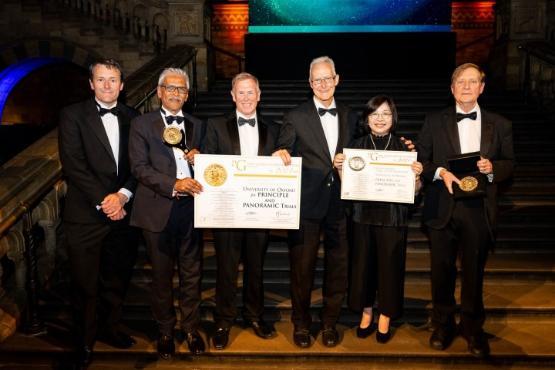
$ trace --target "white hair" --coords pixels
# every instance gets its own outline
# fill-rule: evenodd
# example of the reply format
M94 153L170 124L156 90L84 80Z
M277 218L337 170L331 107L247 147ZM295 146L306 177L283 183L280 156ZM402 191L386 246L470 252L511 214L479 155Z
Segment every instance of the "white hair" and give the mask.
M180 68L167 68L162 71L162 72L159 77L158 84L158 86L162 86L167 76L172 75L176 75L184 77L186 84L187 89L189 89L189 78L185 70L184 70Z
M310 82L312 70L314 65L322 63L326 63L330 65L331 67L332 72L335 77L336 74L335 65L333 60L330 57L326 56L323 56L316 58L311 61L309 71L309 80Z

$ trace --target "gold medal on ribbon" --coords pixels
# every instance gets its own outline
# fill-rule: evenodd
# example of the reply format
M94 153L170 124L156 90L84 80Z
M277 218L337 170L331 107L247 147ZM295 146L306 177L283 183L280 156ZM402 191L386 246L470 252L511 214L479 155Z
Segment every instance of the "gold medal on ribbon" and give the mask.
M210 164L204 171L204 178L206 182L210 185L215 187L220 186L224 184L227 178L227 173L225 169L222 165L216 164Z
M182 136L182 131L177 127L166 127L164 130L163 134L163 138L165 142L171 145L178 145L182 140L183 134Z
M475 177L471 176L467 176L463 178L462 178L459 186L462 191L469 192L473 191L477 188L478 184L478 180Z

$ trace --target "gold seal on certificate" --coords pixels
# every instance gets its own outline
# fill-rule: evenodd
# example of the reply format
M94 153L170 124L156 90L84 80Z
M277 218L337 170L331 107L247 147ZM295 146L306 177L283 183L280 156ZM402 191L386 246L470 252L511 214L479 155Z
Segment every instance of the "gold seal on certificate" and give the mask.
M359 156L353 156L355 157L351 157L348 162L349 163L349 167L354 171L361 171L365 166L365 162L363 158Z
M474 191L477 187L478 185L478 181L475 177L471 176L467 176L463 178L462 178L459 186L463 191L468 192Z
M218 164L209 164L204 171L204 178L206 182L210 185L215 187L220 186L224 184L227 178L227 174L226 170L222 165Z
M166 143L171 145L174 146L179 144L182 140L183 134L182 136L182 131L177 127L166 127L164 130L163 134L163 138Z

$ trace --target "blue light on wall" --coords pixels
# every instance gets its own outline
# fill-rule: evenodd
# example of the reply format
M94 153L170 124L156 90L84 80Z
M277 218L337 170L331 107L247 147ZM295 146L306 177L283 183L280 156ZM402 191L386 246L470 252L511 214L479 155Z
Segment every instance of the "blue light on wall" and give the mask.
M3 115L3 112L7 101L11 93L18 83L33 72L48 65L68 62L60 58L44 57L38 58L30 58L9 66L0 72L0 119Z

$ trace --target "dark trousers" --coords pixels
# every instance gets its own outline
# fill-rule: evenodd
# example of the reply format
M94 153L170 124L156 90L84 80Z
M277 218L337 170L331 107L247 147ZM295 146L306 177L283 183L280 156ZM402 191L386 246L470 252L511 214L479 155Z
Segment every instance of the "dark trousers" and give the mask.
M351 254L351 268L349 292L349 307L356 311L361 311L366 307L373 307L377 291L378 301L378 311L382 314L391 318L397 318L402 314L404 297L404 285L407 235L407 227L378 226L362 224L353 222L353 244Z
M429 233L431 245L431 260L432 300L433 304L432 319L435 325L452 326L456 323L454 317L456 309L456 303L454 295L457 273L456 261L459 251L461 255L462 278L461 283L461 314L460 327L463 333L469 335L479 333L482 329L485 318L483 299L483 283L484 269L491 240L482 200L476 199L467 201L456 201L451 219L445 228L437 230L430 229Z
M200 323L200 314L199 310L201 299L200 293L201 263L200 235L198 231L193 228L193 220L194 214L192 197L186 197L174 201L168 223L162 232L151 232L143 229L143 233L152 265L152 310L161 335L173 335L173 330L177 321L173 303L173 284L174 268L177 263L179 282L179 308L181 316L181 327L183 331L188 332L196 330Z
M94 344L98 330L118 330L118 326L122 316L122 306L131 277L137 254L137 241L138 231L130 226L125 222L121 221L111 223L83 224L64 222L64 229L66 237L71 270L74 317L77 340L77 344L90 346Z
M264 306L263 271L264 259L268 242L268 230L227 230L217 229L213 231L215 243L217 266L216 299L216 305L214 313L216 325L219 327L230 328L237 315L236 301L237 289L238 267L242 256L243 258L243 300L244 306L242 314L245 319L255 321L262 319Z
M346 231L346 217L318 220L300 219L300 229L289 232L289 251L291 271L290 286L293 312L292 313L292 321L297 328L308 329L312 322L310 312L311 294L313 286L315 268L320 241L320 235L322 230L324 235L324 265L323 308L321 314L322 324L326 326L334 326L338 320L342 303L346 293L348 274L348 245Z

